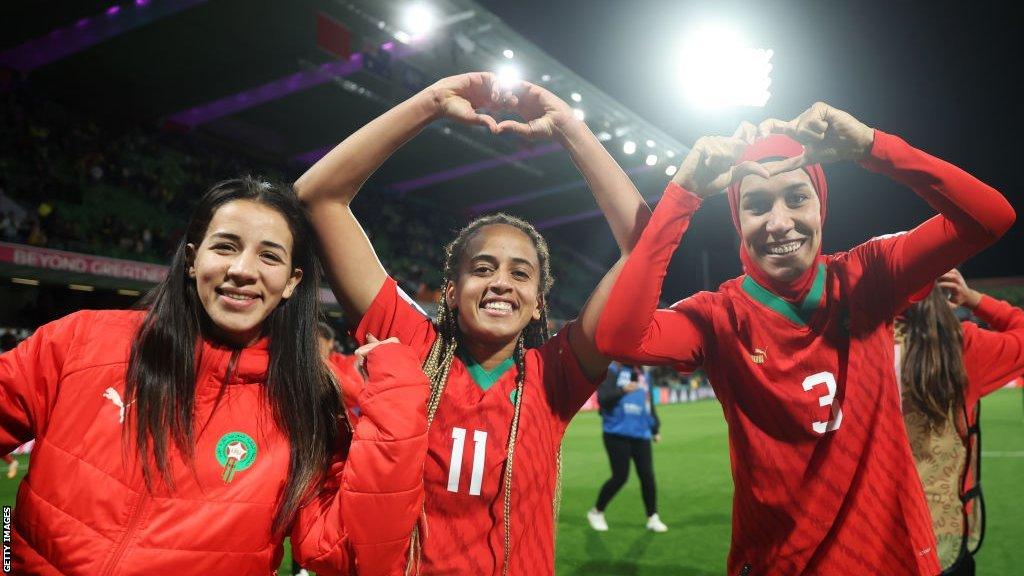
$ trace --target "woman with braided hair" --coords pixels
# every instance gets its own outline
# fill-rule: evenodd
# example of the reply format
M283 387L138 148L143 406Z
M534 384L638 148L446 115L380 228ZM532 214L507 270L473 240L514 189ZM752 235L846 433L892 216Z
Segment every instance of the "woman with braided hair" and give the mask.
M425 521L416 536L421 539L421 574L554 574L554 519L560 443L567 424L601 381L609 361L597 351L594 341L597 320L617 271L650 213L635 187L582 121L575 119L568 105L545 89L528 83L504 93L491 73L472 73L443 79L376 119L342 142L295 183L319 235L327 274L340 301L356 323L356 339L395 336L418 351L430 381L428 458L425 468ZM431 122L441 118L485 126L494 133L511 132L527 138L554 138L568 150L604 211L623 256L590 297L579 318L548 339L546 296L552 284L547 244L531 224L501 213L471 221L446 248L438 319L434 324L411 304L385 272L349 206L362 184L392 153ZM500 123L478 109L509 109L525 121L506 120Z

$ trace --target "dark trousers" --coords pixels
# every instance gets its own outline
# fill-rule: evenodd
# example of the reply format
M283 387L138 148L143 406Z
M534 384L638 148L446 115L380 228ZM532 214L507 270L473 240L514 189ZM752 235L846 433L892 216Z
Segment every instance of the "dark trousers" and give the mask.
M657 512L656 503L656 491L652 459L651 440L633 438L612 434L604 433L604 444L609 457L612 474L611 478L605 482L600 491L596 505L597 510L603 512L611 500L627 481L629 474L629 465L631 459L634 463L640 480L642 495L647 515L652 515Z

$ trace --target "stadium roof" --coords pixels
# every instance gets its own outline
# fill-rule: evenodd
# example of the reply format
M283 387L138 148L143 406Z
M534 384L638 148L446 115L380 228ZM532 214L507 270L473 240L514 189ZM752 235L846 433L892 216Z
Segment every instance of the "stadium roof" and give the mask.
M527 79L542 84L584 111L589 125L599 134L645 191L660 191L667 162L676 163L686 147L561 64L474 1L460 0L432 2L440 20L438 29L427 38L405 44L399 41L402 12L409 2L360 0L342 1L253 2L249 0L141 0L110 2L58 2L59 8L43 10L26 4L5 5L1 62L28 75L34 86L89 112L129 118L212 137L256 155L290 164L296 174L362 124L436 79L463 71L490 70L513 61ZM549 229L596 218L596 205L564 150L546 142L530 143L511 135L495 137L481 128L437 122L390 160L372 180L370 190L398 193L469 214L500 209L521 215ZM627 155L621 151L625 138L639 143L638 153ZM647 166L644 161L651 152L659 156L659 165ZM579 105L569 99L573 92L581 95ZM512 61L502 54L512 49Z

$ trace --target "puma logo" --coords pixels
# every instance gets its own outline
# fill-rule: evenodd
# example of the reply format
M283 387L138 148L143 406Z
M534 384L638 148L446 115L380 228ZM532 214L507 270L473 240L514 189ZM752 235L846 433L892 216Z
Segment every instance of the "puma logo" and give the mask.
M752 361L756 364L764 364L767 354L765 350L759 348L755 348L754 353L750 355Z
M113 387L109 387L103 392L103 397L110 400L113 404L119 408L119 423L124 423L124 417L125 407L119 393Z

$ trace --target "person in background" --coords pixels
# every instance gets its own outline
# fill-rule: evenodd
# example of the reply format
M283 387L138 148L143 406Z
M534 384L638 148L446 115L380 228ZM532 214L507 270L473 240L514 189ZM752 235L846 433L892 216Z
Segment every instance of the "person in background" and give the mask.
M14 456L12 452L3 456L3 461L7 464L6 479L12 479L16 477L19 468L19 464L18 460Z
M930 511L943 575L971 576L975 574L974 556L980 546L984 527L980 482L980 398L1000 388L1024 369L1024 310L971 289L956 269L941 276L923 300L910 306L896 322L897 372L901 386L903 414L912 452ZM967 308L988 326L987 330L970 321L958 321L952 310L960 306Z
M647 517L646 529L659 533L667 532L668 528L660 519L657 512L656 493L651 443L660 441L660 422L655 411L650 389L642 367L620 364L614 361L609 367L607 375L597 390L603 424L603 439L610 463L612 475L601 488L594 508L588 511L587 518L593 530L603 532L609 529L604 513L609 503L627 481L630 461L634 462L641 485L641 491Z

